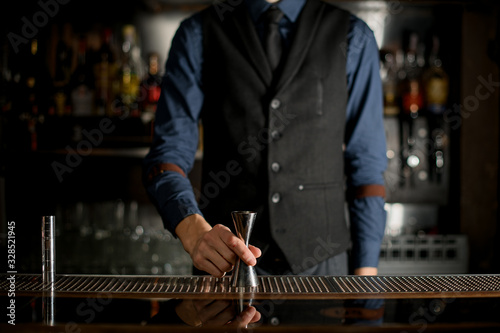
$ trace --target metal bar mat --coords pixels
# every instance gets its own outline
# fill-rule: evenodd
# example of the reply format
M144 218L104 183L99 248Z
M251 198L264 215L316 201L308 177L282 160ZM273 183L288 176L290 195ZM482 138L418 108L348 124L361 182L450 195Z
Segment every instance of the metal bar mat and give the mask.
M500 297L500 275L427 275L425 276L259 276L259 286L255 289L243 292L257 298L279 297L300 299L305 298L406 298L445 297ZM242 292L230 286L230 277L218 278L207 276L151 276L109 275L57 275L55 285L56 296L81 297L89 294L104 293L112 293L115 297L139 298L233 298L237 295L241 296ZM18 274L15 278L16 295L34 295L42 293L45 289L40 275ZM0 281L0 294L5 294L12 287L7 275L2 273Z

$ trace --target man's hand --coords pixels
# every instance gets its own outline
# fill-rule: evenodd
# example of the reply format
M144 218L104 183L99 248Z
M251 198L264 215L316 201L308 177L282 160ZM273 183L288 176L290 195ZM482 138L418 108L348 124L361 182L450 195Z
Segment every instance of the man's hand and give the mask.
M175 231L177 235L180 239L185 249L190 255L195 267L208 273L216 277L220 277L224 276L226 272L232 270L237 258L241 258L247 265L254 266L257 258L261 256L261 250L253 246L246 247L245 243L231 232L229 228L219 224L212 228L205 220L202 216L195 214L187 217L178 225Z
M254 323L260 320L261 314L252 306L246 306L244 310L238 315L236 315L237 306L229 300L184 300L177 305L175 310L180 319L190 326L201 327L214 327L226 325L230 327L242 328L246 328L248 324Z

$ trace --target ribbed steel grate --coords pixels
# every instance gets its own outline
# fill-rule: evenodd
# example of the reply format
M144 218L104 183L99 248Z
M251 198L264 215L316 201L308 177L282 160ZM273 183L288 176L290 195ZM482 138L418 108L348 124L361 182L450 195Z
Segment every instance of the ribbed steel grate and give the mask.
M388 276L346 277L332 277L341 292L355 293L364 292L368 293L372 292L381 293L411 293L434 292L500 292L500 276L496 275L445 275L437 276L429 275L427 276Z
M382 297L424 297L438 293L443 297L500 297L500 275L428 275L424 276L266 276L259 276L259 287L251 292L253 297L276 295L291 298L330 298L369 297L373 296ZM128 276L106 275L58 275L56 279L55 290L58 295L77 296L86 294L103 293L111 293L124 297L201 297L205 296L218 297L232 297L239 292L230 286L230 277L218 278L207 276ZM41 293L44 289L40 275L25 275L21 274L15 276L15 288L17 294L32 294ZM10 287L10 283L7 279L8 275L2 274L0 281L0 292L5 294Z

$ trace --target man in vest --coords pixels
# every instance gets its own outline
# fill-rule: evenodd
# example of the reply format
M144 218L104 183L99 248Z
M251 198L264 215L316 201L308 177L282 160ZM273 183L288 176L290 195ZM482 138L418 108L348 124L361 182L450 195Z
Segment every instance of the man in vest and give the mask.
M168 230L181 240L196 269L218 277L230 271L238 256L248 265L256 265L258 274L295 274L314 275L377 274L378 257L385 226L383 174L386 166L386 152L382 110L382 91L379 73L378 48L372 32L363 21L343 10L318 0L242 0L219 2L183 21L172 41L156 115L154 141L144 165L146 187ZM250 210L258 212L251 240L252 246L248 247L234 234L231 211ZM200 119L204 129L204 143L201 192L198 203L187 175L193 165L198 143L198 126Z

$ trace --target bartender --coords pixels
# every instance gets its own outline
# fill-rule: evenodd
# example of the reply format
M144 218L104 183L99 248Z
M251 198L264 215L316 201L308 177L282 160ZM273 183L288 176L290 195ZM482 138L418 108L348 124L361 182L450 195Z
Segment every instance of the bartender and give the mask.
M382 91L379 70L378 48L372 32L363 21L348 12L318 0L242 0L216 3L182 22L172 42L157 109L153 144L144 164L145 186L167 229L180 239L184 248L191 256L195 270L219 277L232 270L238 256L249 265L256 265L258 274L348 275L377 275L379 252L385 228L383 173L386 167L386 153L382 106ZM249 248L233 233L231 211L250 210L258 212ZM203 143L202 182L198 203L187 175L193 167L198 141L200 120L203 125Z

